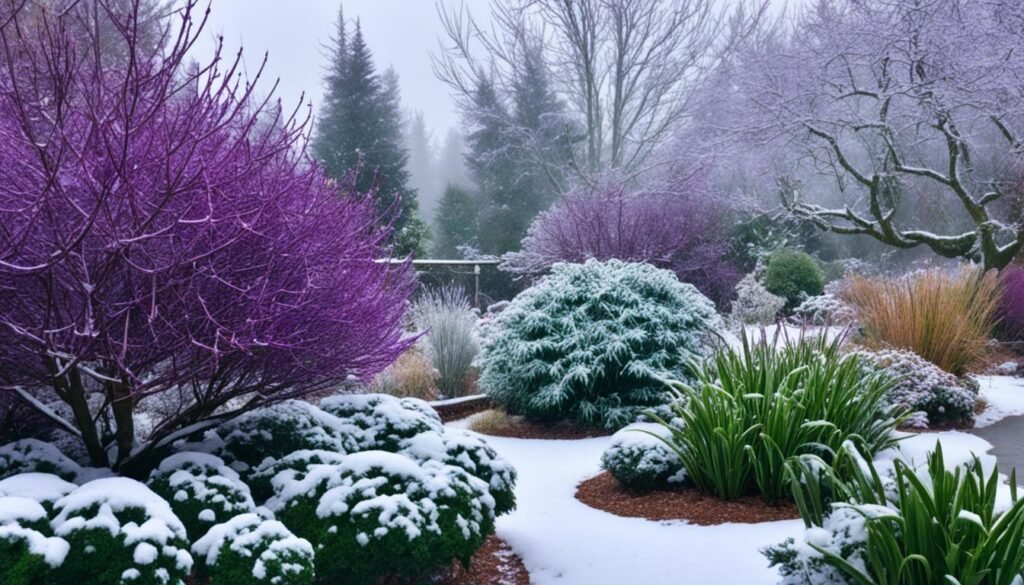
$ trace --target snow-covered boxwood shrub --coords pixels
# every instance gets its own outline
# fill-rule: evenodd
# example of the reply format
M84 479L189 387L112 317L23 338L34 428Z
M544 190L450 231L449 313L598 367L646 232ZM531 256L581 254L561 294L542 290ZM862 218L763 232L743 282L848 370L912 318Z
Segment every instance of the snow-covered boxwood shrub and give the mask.
M47 511L37 502L28 498L8 496L0 498L0 585L33 585L43 582L64 560L68 552L69 546L65 540L52 536L48 522Z
M282 473L274 478L275 496L267 504L280 520L316 546L316 577L325 582L372 584L383 578L422 578L438 568L448 566L455 558L466 564L494 528L494 501L483 481L467 474L462 469L437 463L422 465L406 455L377 451L347 455L339 465L311 466L305 474Z
M635 420L641 411L665 402L667 394L661 379L666 376L687 377L686 363L708 351L709 335L718 323L713 303L691 285L679 282L673 273L644 264L589 260L583 264L556 264L548 276L516 297L484 330L480 384L494 401L510 413L542 421L567 419L583 425L616 429Z
M163 460L149 477L148 485L155 493L169 502L175 514L184 525L191 540L197 539L207 532L213 525L238 515L254 511L255 505L247 485L243 483L236 472L228 467L218 457L204 453L184 452L175 454Z
M196 573L199 578L211 585L310 585L314 582L314 550L309 541L297 537L279 521L267 520L254 513L240 515L214 526L192 546L192 552L196 559Z
M793 311L792 319L800 324L819 325L845 325L855 321L856 315L854 309L833 294L826 293L821 295L806 297Z
M436 412L424 401L414 398L400 398L383 394L348 394L333 396L323 399L320 404L321 409L340 420L345 427L357 429L359 447L347 446L348 451L363 450L380 450L394 452L400 449L402 441L426 431L441 429L441 421ZM349 443L356 437L350 436Z
M66 559L54 574L55 582L79 585L108 585L126 583L137 585L184 585L193 565L185 529L167 502L141 483L125 478L107 478L88 482L57 502L55 508L56 516L51 523L55 535L67 541L70 546Z
M764 283L767 290L773 294L786 298L788 308L792 309L800 303L804 298L821 295L824 287L824 276L816 261L810 255L796 250L784 249L773 252L767 261L764 277Z
M946 424L970 424L973 420L977 393L956 377L909 350L889 349L874 351L867 349L859 349L855 353L861 356L867 366L883 371L896 381L888 396L889 401L916 413L908 422L917 428Z
M22 439L0 447L0 480L21 473L34 472L52 474L68 481L73 481L81 471L81 467L50 444L36 439Z
M418 435L404 442L402 452L422 462L439 462L458 467L487 483L491 495L495 501L495 515L500 516L515 509L515 487L517 474L513 466L478 436L464 431L447 429L442 433L430 431Z
M267 458L279 458L296 451L319 449L346 452L356 449L362 434L359 429L345 424L313 405L299 400L292 400L248 412L219 426L214 433L209 433L205 441L212 446L209 450L189 443L184 447L191 450L211 451L225 460L235 469L241 471L256 467Z
M340 464L345 455L337 452L321 450L301 450L289 454L279 459L267 459L259 466L247 474L246 481L250 488L253 498L258 502L264 502L273 495L273 490L272 482L273 478L283 471L290 470L303 475L313 466L320 465L335 465Z
M685 480L685 470L677 453L662 440L648 433L654 433L667 439L671 436L664 426L652 423L635 423L619 431L613 436L610 444L603 454L601 460L602 468L611 473L624 487L634 490L649 490L667 487L672 484L677 484Z
M28 498L42 505L47 512L52 512L55 504L58 500L74 491L78 486L66 481L55 475L42 473L23 473L0 480L0 496Z
M754 273L750 273L739 282L736 287L736 298L732 301L731 316L733 322L738 325L767 325L775 322L786 303L786 299L771 293L758 281Z

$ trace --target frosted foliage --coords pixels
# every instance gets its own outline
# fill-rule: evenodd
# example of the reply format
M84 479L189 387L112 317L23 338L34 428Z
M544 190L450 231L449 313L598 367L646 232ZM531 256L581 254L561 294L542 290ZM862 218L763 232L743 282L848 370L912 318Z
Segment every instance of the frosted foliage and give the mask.
M808 297L793 310L793 319L800 323L816 325L844 325L853 322L856 318L855 310L833 294L826 293L821 295Z
M50 536L46 510L36 501L28 498L8 496L0 496L0 566L0 583L9 584L29 583L33 572L44 572L49 568L54 568L63 563L69 548L68 542L58 537ZM13 582L7 570L14 571Z
M413 304L412 315L417 328L425 332L423 340L427 356L438 373L438 385L443 395L449 398L458 396L471 366L479 350L479 346L474 333L476 318L471 309L469 300L462 288L444 287L437 290L430 290Z
M778 566L781 578L777 585L853 585L852 581L837 570L824 562L824 555L813 547L819 547L839 555L854 566L863 570L867 538L865 513L850 507L836 507L821 526L808 529L800 539L789 539L780 545L768 548L764 551L774 565Z
M911 421L919 427L946 423L968 423L973 420L977 395L956 377L908 350L887 349L876 351L861 349L856 351L867 363L884 370L898 381L889 394L891 402L918 413Z
M191 571L193 561L189 551L185 528L166 501L142 484L128 478L109 478L91 481L58 501L55 506L56 517L51 522L54 535L70 542L70 552L58 575L60 582L89 584L123 582L122 574L127 573L146 582L159 582L180 585Z
M34 439L22 439L0 447L0 479L27 472L37 472L54 474L65 480L73 481L81 470L79 465L67 457L51 444Z
M202 535L214 524L243 513L254 511L255 505L248 487L240 479L237 473L226 466L221 459L208 454L185 452L167 457L150 476L148 483L153 490L167 500L193 539Z
M732 302L731 318L734 323L741 325L764 325L774 323L779 313L786 304L786 299L771 293L756 279L755 274L751 273L744 277L736 286L736 297Z
M259 515L251 513L237 516L223 523L215 525L193 545L192 550L199 566L198 573L203 576L210 576L213 583L229 583L233 585L243 585L263 583L274 585L296 585L312 583L313 577L314 549L309 541L297 537L279 521L262 519Z
M647 265L622 262L589 260L583 264L555 264L550 275L519 295L484 328L480 384L498 404L511 413L541 420L568 419L586 425L616 428L634 421L643 410L664 403L667 397L662 380L666 377L683 377L686 362L709 351L709 336L720 324L713 304L691 285L679 282L671 272Z
M402 440L429 430L441 430L441 422L436 412L424 401L414 398L399 398L383 394L364 394L360 395L336 395L321 400L320 406L324 411L335 417L347 428L357 429L357 434L350 437L348 442L358 442L358 448L348 450L374 450L397 451Z
M677 483L685 480L685 471L677 453L657 437L647 434L652 432L668 439L669 433L663 425L649 423L636 423L617 432L613 437L609 446L602 455L601 465L626 487L636 489L652 489L666 486L671 483Z

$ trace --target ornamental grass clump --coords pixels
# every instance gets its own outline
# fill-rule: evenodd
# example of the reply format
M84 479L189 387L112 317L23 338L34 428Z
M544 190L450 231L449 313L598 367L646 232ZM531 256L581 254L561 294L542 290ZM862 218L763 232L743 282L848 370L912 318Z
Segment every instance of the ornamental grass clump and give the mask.
M663 377L689 378L688 363L710 352L709 339L720 322L712 302L690 285L679 282L671 272L643 264L590 260L583 264L555 264L550 275L517 297L487 325L483 340L480 385L506 412L544 422L566 419L580 425L613 429L635 421L643 410L665 403L669 397Z
M939 442L923 467L916 468L898 459L886 471L865 458L849 443L831 467L815 457L805 457L793 464L794 495L808 528L801 542L793 539L765 550L765 555L780 568L784 583L826 583L866 585L934 585L961 584L1008 585L1020 583L1024 572L1024 501L1018 498L1016 476L1012 472L1008 486L1003 484L996 467L986 474L978 457L963 465L950 466L945 459ZM833 503L825 505L820 497L811 496L807 486L824 487Z
M671 424L652 414L671 434L665 442L677 452L689 479L702 491L727 500L758 492L767 503L778 503L790 496L785 467L791 457L812 452L829 461L845 441L852 441L871 454L896 444L893 432L907 414L885 400L893 381L883 374L866 370L858 356L840 354L841 338L805 337L780 343L778 335L770 341L765 336L753 343L744 338L742 349L724 349L697 370L696 384L672 383L680 398L673 405L674 413L684 424Z
M866 344L878 348L886 346L911 350L926 360L955 375L962 376L985 357L996 320L996 311L999 303L998 278L994 271L985 272L967 267L954 271L932 269L916 272L894 279L853 276L842 289L842 298L856 309Z
M425 332L423 342L427 357L437 373L437 386L445 398L457 397L466 387L465 382L479 349L474 331L476 319L471 310L470 302L463 289L453 286L446 286L438 289L430 289L414 302L412 312L417 328Z

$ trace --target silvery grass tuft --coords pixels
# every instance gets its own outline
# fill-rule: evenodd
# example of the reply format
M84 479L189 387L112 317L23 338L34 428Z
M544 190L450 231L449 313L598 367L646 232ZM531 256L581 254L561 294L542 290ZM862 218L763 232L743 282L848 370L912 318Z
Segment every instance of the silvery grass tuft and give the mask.
M437 386L445 397L457 396L464 388L464 383L479 349L474 330L476 319L472 312L469 300L462 288L454 286L444 286L436 289L428 289L413 305L413 317L417 328L425 332L423 339L426 355L438 373Z

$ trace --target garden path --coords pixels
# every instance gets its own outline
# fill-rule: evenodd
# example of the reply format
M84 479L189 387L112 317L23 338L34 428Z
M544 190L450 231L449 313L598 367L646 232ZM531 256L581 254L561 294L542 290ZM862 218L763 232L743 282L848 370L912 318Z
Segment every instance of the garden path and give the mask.
M1014 467L1017 471L1018 483L1024 485L1024 415L1024 379L999 376L980 377L982 396L989 400L988 408L977 419L976 427L972 432L993 445L991 453L997 457L1002 472L1008 474Z

